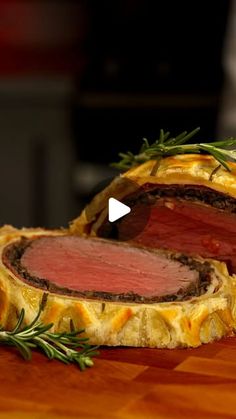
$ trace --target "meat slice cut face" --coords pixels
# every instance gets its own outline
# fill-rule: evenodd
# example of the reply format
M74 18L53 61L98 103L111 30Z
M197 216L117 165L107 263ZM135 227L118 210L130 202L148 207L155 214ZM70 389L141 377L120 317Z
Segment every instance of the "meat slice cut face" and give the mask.
M146 185L147 193L150 199L148 204L151 205L150 218L144 230L134 238L134 242L147 246L174 250L193 255L199 254L203 257L219 259L226 262L230 273L236 273L236 200L228 196L205 187L186 185L160 185L153 188L149 185ZM117 224L118 234L116 234L120 240L124 240L129 239L134 224L141 222L137 219L136 214L143 213L140 209L144 203L141 196L123 199L123 203L132 204L132 212ZM113 233L108 231L105 224L100 228L99 236L112 238Z
M46 236L32 239L24 239L7 246L3 254L3 263L19 278L35 286L57 293L88 298L105 299L112 301L157 302L165 301L182 300L205 293L212 279L213 269L209 263L186 257L181 254L173 254L168 252L148 249L100 239L91 239L75 236Z

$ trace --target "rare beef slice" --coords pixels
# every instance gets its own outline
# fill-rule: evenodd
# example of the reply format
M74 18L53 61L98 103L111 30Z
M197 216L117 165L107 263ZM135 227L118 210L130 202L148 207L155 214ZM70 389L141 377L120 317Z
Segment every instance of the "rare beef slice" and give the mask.
M3 253L3 262L12 272L27 283L54 293L85 298L101 299L109 301L117 301L143 303L151 303L165 301L182 301L205 293L212 281L213 269L208 262L200 262L184 255L165 252L158 250L150 250L139 247L129 246L122 243L98 239L89 239L77 236L64 235L56 237L37 237L33 239L24 238L6 247Z

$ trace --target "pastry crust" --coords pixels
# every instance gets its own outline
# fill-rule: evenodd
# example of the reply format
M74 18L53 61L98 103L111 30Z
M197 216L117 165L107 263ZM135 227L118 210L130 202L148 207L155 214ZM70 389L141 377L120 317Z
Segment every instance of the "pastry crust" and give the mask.
M199 185L204 186L232 197L236 199L236 163L227 163L232 171L229 172L212 157L208 155L189 154L187 155L181 155L173 156L161 159L155 174L156 175L152 175L152 170L156 164L156 160L151 160L141 165L135 167L113 180L111 184L100 193L96 195L89 205L84 209L80 216L71 223L70 229L71 233L96 236L99 228L107 217L108 209L108 199L112 196L119 200L131 193L138 187L135 184L141 186L145 184L179 185L183 184L190 185ZM128 185L129 191L127 188L127 182L123 183L125 178L135 182L132 190L132 182Z
M70 320L72 319L76 328L85 328L91 343L101 345L119 345L145 347L171 348L178 347L195 347L203 343L207 343L232 333L234 326L235 294L234 284L228 275L226 264L215 261L210 261L217 283L210 285L206 293L199 297L195 297L183 302L167 302L147 304L112 302L64 296L59 294L49 293L41 318L42 322L53 322L55 331L70 330ZM0 268L0 324L9 329L14 327L21 309L25 309L25 323L31 322L37 313L41 301L45 291L39 288L33 287L17 278L2 262L1 257ZM25 229L19 230L6 226L0 229L0 250L1 256L5 247L23 236L29 238L42 235L55 235L68 234L68 231L48 231L40 229ZM202 257L197 260L203 261Z

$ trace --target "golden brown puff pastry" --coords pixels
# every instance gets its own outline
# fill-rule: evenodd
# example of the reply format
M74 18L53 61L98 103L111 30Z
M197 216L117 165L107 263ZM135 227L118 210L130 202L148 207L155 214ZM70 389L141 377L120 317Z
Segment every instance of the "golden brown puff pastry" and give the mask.
M192 297L185 301L151 303L119 302L106 300L75 297L59 294L55 292L48 292L46 305L41 315L41 320L46 323L53 322L55 331L70 330L71 318L76 328L85 328L91 343L101 345L120 345L142 347L172 348L179 347L196 347L203 343L207 343L224 336L231 335L234 327L235 289L227 271L225 264L215 261L209 261L212 271L212 280L204 294L198 297ZM0 251L1 255L0 270L0 324L9 329L14 327L21 309L25 308L25 318L27 323L31 322L36 315L45 290L38 287L32 286L19 278L9 269L3 261L2 255L7 246L16 242L22 237L27 238L34 238L44 236L54 236L68 234L67 232L26 229L18 230L6 225L0 231ZM198 258L199 263L205 263L202 259Z

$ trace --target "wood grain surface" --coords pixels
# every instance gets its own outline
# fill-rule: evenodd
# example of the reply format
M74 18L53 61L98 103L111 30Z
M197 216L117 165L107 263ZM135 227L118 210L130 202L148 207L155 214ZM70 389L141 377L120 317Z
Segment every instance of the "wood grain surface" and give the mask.
M149 419L156 418L200 418L219 419L236 418L236 338L228 338L212 344L202 346L196 349L161 350L157 349L111 348L101 348L99 357L95 358L95 366L82 373L75 365L66 366L58 361L50 361L36 351L31 362L24 361L13 348L0 347L0 418L38 419L47 418L118 418L122 419L141 418Z

